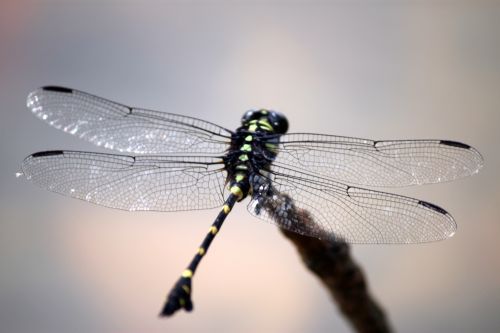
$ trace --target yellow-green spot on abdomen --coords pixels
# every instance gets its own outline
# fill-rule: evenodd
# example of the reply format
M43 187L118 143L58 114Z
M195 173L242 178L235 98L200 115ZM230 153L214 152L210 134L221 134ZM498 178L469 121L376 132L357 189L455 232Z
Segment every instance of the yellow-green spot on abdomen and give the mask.
M241 180L245 179L246 175L242 173L237 173L235 177L235 181L238 182L243 181Z
M182 277L187 278L191 278L193 276L193 272L189 269L187 269L183 271L182 276Z
M226 203L223 207L223 210L225 214L228 214L229 213L231 209L230 208Z
M238 197L238 199L241 199L243 197L243 193L240 187L235 185L230 188L230 192L234 195Z
M248 155L244 154L242 154L239 158L239 160L244 161L248 161L249 157L248 159Z
M250 142L253 140L253 136L251 135L249 135L245 137L245 141Z
M218 230L217 227L213 226L211 226L210 230L208 231L214 235L216 234Z

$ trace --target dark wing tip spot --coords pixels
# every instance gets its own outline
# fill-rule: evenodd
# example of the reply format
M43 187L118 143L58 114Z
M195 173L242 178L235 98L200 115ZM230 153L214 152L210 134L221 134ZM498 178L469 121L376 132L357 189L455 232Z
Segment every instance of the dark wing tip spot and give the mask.
M440 143L441 144L450 146L460 148L466 149L470 149L472 148L468 145L460 142L448 140L441 140Z
M55 150L51 151L44 151L35 153L31 155L34 158L50 156L62 155L63 153L63 151L61 150Z
M56 86L46 86L41 88L43 89L41 90L48 91L56 92L67 93L73 93L73 89L68 88L64 87Z
M438 206L428 202L424 201L419 201L418 204L435 211L439 213L444 215L448 215L447 211Z

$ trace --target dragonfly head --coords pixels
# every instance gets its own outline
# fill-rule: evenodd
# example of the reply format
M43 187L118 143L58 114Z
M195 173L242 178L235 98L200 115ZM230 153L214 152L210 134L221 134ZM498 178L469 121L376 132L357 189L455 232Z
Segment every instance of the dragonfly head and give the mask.
M281 113L275 111L264 109L257 110L250 110L245 113L241 119L242 125L247 126L254 123L271 126L271 131L278 134L283 134L287 132L288 128L288 121L286 117Z

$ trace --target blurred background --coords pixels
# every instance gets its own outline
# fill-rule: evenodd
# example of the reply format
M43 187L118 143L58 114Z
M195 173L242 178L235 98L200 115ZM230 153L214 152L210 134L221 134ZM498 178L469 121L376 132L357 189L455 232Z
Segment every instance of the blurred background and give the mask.
M198 271L194 283L195 312L182 312L167 320L156 317L169 290L191 258L218 210L175 213L130 213L103 208L47 192L14 176L25 156L35 151L60 148L99 151L97 147L45 125L25 109L26 94L39 86L51 84L72 87L135 106L200 117L234 130L243 112L251 108L272 108L287 114L292 132L316 132L377 139L428 138L459 140L475 147L485 156L485 167L474 177L446 184L386 190L435 202L453 214L460 228L450 240L423 245L353 245L354 258L363 266L374 295L387 312L397 332L498 332L500 328L500 218L500 148L500 6L489 2L456 5L375 1L302 2L198 1L3 1L0 5L0 332L347 332L349 327L317 280L302 265L293 247L274 227L249 216L244 203L235 208Z

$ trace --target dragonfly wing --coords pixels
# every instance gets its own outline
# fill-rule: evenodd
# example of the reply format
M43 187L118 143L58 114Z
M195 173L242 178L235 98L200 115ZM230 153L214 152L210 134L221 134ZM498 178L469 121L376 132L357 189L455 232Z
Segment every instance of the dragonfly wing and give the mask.
M260 185L254 186L254 193L248 209L253 215L294 232L323 239L335 241L341 240L351 243L417 243L441 240L452 236L456 230L456 224L451 215L441 208L433 204L412 198L350 186L331 180L277 167L272 174L262 178Z
M411 140L379 141L328 135L299 133L295 134L286 134L280 137L280 143L277 150L278 154L273 164L283 166L292 166L297 170L315 174L350 184L365 186L388 186L393 187L450 181L477 173L483 164L483 159L477 150L465 144L457 142L444 140Z
M27 99L27 106L37 116L52 126L79 137L99 146L127 153L146 154L181 153L222 154L227 149L231 136L231 132L219 126L199 119L163 112L134 108L107 100L81 91L59 87L42 87L30 93Z
M22 163L22 171L26 177L41 187L62 194L112 208L135 211L177 211L214 208L224 204L224 187L226 176L221 159L211 157L149 156L131 156L71 151L46 151L28 156Z

